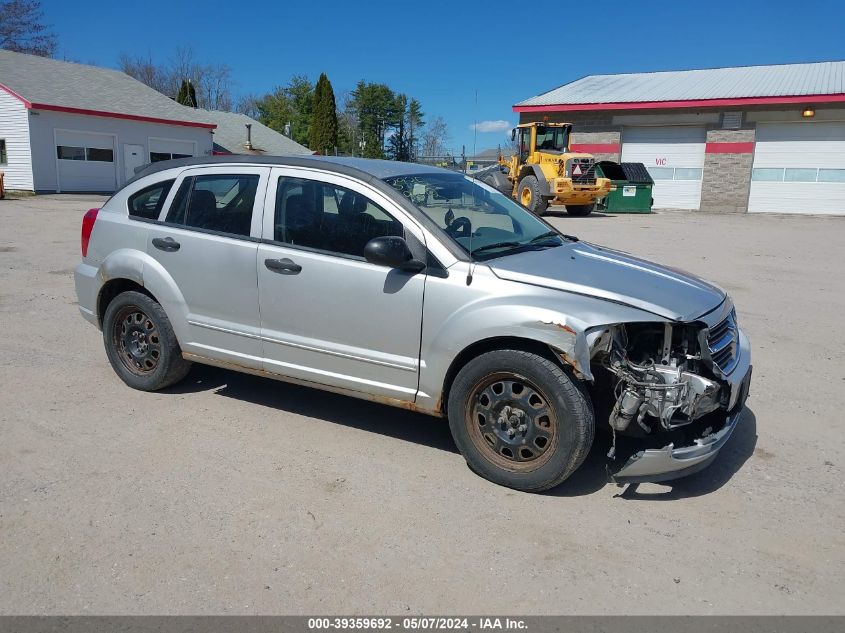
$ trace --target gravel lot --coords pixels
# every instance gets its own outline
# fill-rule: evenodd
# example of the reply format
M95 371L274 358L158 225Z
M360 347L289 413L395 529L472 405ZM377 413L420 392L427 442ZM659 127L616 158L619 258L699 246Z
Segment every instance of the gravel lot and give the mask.
M755 380L743 424L711 469L669 485L616 486L605 483L603 439L580 472L549 495L528 495L497 487L472 474L454 448L445 421L274 381L196 366L186 383L165 393L145 394L125 388L107 363L99 333L77 314L71 271L78 261L81 214L101 199L82 196L44 196L0 203L0 614L405 613L552 614L562 613L845 614L845 511L843 417L845 394L845 218L705 215L684 213L551 219L563 231L675 265L715 280L731 292L754 348Z

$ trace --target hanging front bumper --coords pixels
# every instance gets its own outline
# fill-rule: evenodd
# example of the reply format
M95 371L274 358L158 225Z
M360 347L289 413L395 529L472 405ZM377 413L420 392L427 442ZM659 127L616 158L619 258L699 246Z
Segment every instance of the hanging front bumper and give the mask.
M723 446L727 443L740 421L743 408L749 392L752 372L750 347L747 337L739 331L739 360L727 380L730 389L729 408L724 426L717 431L696 439L690 445L676 448L672 443L660 449L650 449L642 450L631 456L622 468L611 476L611 480L618 484L668 481L684 477L699 471L708 466L716 457Z

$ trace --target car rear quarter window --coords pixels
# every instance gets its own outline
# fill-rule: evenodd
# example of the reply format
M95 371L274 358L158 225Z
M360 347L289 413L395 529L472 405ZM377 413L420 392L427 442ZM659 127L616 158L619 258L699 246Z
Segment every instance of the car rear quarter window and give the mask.
M260 176L251 174L216 174L205 176L197 176L185 179L174 197L166 219L167 223L208 231L242 237L249 237L253 208Z
M160 182L140 190L128 198L128 208L130 217L149 220L157 220L170 190L175 181L172 179Z

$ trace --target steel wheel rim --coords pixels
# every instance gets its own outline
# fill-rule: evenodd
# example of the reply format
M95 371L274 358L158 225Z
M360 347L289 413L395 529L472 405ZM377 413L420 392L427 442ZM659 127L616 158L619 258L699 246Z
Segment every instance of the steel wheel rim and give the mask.
M467 404L465 422L470 437L477 450L494 465L512 472L530 472L538 469L549 461L558 442L558 427L557 418L550 401L539 388L522 376L504 372L489 375L479 380L472 389Z
M145 376L155 371L161 358L161 342L158 327L142 309L136 306L128 306L121 309L115 317L112 335L112 342L119 358L123 365L135 375Z
M532 193L529 187L525 186L523 189L521 194L522 202L523 206L530 206L532 198Z

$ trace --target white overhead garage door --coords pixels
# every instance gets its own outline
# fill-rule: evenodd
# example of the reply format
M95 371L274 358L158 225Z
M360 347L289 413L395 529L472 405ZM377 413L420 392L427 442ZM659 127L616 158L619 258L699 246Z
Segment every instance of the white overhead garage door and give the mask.
M114 135L56 129L55 134L58 189L65 192L113 192L117 187Z
M845 214L845 122L798 122L794 123L759 123L756 132L756 143L748 212L771 212L817 214Z
M627 127L623 129L621 160L625 162L639 162L645 165L655 182L653 190L654 208L699 209L701 197L701 185L705 155L706 133L704 127L672 126L670 127Z

